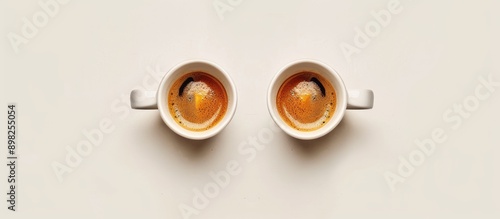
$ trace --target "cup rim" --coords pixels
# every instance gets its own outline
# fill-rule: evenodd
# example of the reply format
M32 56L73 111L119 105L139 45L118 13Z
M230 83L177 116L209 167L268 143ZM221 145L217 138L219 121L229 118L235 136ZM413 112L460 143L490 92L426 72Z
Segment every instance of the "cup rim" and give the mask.
M319 138L331 132L340 122L344 116L347 106L347 89L339 73L329 66L319 61L310 59L300 59L292 62L281 68L271 81L268 88L267 99L268 110L272 118L279 127L287 134L295 138L303 140L310 140ZM281 75L285 73L290 68L298 65L311 65L316 66L327 70L318 74L328 74L332 77L326 77L333 85L334 83L331 78L335 79L339 87L334 87L337 98L336 109L332 118L322 127L316 130L310 131L301 131L294 129L286 124L282 119L277 110L276 103L273 103L273 95L275 95L273 91L276 86L278 90L281 85L276 84Z
M235 113L237 106L237 91L234 82L226 71L218 65L210 61L199 59L194 60L188 60L180 63L171 68L163 78L157 91L157 95L158 109L165 124L175 133L183 137L194 140L203 140L214 136L221 132L231 121ZM163 92L174 74L182 68L193 64L201 64L210 66L218 70L228 83L229 87L223 85L227 94L232 93L232 100L228 100L227 110L224 117L216 126L204 131L192 131L184 128L177 124L173 124L173 119L168 110L161 101L165 101L166 96L168 92ZM205 72L220 80L222 79L209 72ZM166 88L170 90L170 87Z

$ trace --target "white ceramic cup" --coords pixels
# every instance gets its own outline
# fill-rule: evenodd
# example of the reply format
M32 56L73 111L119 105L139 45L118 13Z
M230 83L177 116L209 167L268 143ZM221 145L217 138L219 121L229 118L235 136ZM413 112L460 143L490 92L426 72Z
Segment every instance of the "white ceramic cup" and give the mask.
M171 69L163 78L157 91L153 91L133 90L130 95L131 105L132 109L158 109L160 113L161 117L168 127L176 133L186 138L197 140L207 139L221 132L228 124L231 120L236 110L237 104L237 94L235 86L228 74L220 67L215 64L208 61L194 60L181 63ZM228 104L226 112L223 118L213 127L204 131L192 131L185 128L176 123L169 111L167 100L168 93L171 87L176 80L186 74L197 71L204 72L209 74L218 79L222 84L226 91L228 99Z
M278 126L286 133L295 138L306 140L315 139L324 136L335 128L341 121L345 113L346 109L370 109L373 107L374 97L373 91L365 89L347 90L339 74L332 68L318 61L306 60L298 60L282 68L275 76L269 86L267 100L269 113ZM304 71L313 72L319 74L329 81L335 89L337 101L336 104L336 108L332 117L327 123L317 130L309 131L300 131L290 126L282 120L277 108L276 99L279 89L286 79L295 74Z

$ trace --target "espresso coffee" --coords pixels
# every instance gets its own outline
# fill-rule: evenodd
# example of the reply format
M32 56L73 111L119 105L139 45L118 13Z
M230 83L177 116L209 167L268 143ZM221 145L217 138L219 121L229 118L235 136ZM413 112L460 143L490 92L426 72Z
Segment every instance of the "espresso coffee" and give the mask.
M228 101L226 90L219 80L205 72L194 72L183 75L174 82L169 91L168 100L169 112L176 122L185 129L193 131L203 131L211 128L218 124L222 119L227 111Z
M313 131L318 129L325 125L333 116L336 106L336 95L335 90L329 81L317 73L304 71L293 75L284 81L277 94L276 102L278 111L283 121L291 127L300 131Z

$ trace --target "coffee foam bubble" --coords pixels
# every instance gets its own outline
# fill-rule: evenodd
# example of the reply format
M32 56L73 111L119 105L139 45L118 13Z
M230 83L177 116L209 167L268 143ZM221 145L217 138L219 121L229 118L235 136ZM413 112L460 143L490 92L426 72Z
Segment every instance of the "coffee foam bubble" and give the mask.
M318 94L321 93L319 86L315 83L311 81L302 81L295 86L292 91L292 95L311 95L312 98L313 96L313 100L315 100Z
M205 96L208 95L214 95L214 91L204 82L198 81L194 82L190 82L186 87L188 97L192 97L196 94L201 94Z

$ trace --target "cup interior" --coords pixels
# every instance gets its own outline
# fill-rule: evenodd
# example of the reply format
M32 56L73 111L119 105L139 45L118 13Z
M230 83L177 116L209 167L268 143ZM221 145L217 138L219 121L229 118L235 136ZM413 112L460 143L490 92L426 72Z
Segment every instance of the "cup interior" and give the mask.
M157 93L157 102L160 113L163 120L171 130L184 137L191 139L198 140L210 138L220 132L231 120L236 110L237 98L236 89L229 75L221 68L213 63L206 61L187 61L172 68L163 78ZM185 128L176 123L169 111L167 101L168 93L171 87L176 80L186 74L198 71L208 73L220 81L227 93L228 101L227 111L221 121L213 127L204 131L192 131Z
M317 61L301 60L284 67L273 79L269 87L268 94L268 109L273 119L281 129L291 136L300 139L308 140L318 138L323 136L335 128L340 122L345 112L347 104L347 92L344 84L341 78L337 72L328 66ZM337 101L334 113L331 119L323 126L317 130L309 131L300 131L290 126L285 122L282 119L278 111L276 100L279 89L286 79L297 73L303 72L304 71L313 72L319 74L329 81L335 89Z

